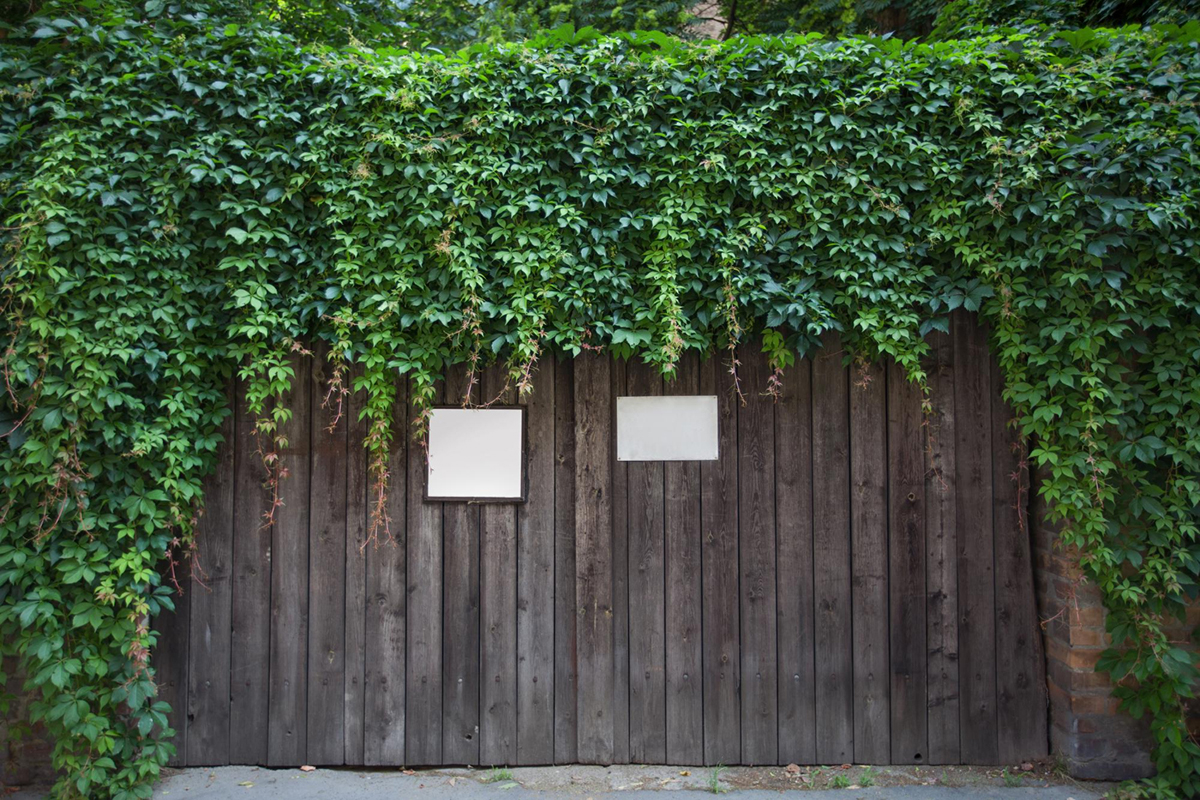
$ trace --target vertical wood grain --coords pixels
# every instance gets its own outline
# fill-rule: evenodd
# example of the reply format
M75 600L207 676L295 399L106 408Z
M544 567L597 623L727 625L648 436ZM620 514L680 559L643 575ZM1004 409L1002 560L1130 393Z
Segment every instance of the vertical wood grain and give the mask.
M992 360L993 515L996 577L996 648L998 749L1000 763L1011 763L1043 757L1047 754L1047 705L1044 656L1035 595L1028 514L1030 489L1025 444L1018 430L1011 423L1014 414L1002 397L1002 378L999 366Z
M573 763L578 760L577 672L576 645L576 494L574 361L561 359L555 366L554 390L555 394L555 560L554 597L555 697L554 707L555 725L554 761L558 764Z
M613 761L614 723L613 580L612 576L613 548L611 439L612 363L607 357L585 353L574 360L574 394L576 398L575 458L576 562L576 632L578 667L578 760L582 763L605 764Z
M952 319L957 369L955 378L957 519L958 549L961 755L964 764L995 764L999 758L996 702L995 602L993 530L992 429L990 366L986 334L973 317L961 312Z
M635 461L623 464L627 478L628 515L629 633L629 738L630 760L635 763L662 763L666 757L665 619L664 510L664 466L662 461ZM662 378L656 366L635 360L627 366L627 394L631 396L658 396L662 394Z
M269 490L264 486L267 475L255 433L255 419L244 402L245 383L239 380L237 384L238 402L235 424L233 551L229 731L231 764L267 764L269 697L271 565L272 530L263 526L270 503Z
M366 393L353 391L354 381L362 375L362 366L356 363L351 367L347 378L351 392L345 400L347 435L346 483L347 489L345 560L346 566L344 650L345 654L344 703L344 749L343 762L348 765L365 764L364 746L366 619L367 602L366 587L366 558L369 506L369 488L368 455L364 446L367 432L367 421L360 419Z
M204 508L196 527L197 559L187 591L191 596L189 611L188 684L187 708L188 726L186 763L190 765L224 765L230 762L230 683L232 616L232 575L235 478L234 417L232 412L222 425L222 436L227 444L219 449L217 467L204 483ZM232 384L227 388L227 402L231 412L235 411L236 402Z
M843 355L840 338L830 335L812 361L813 411L813 514L817 762L825 764L847 763L854 759L854 668L851 623L850 483L849 371L842 364Z
M630 763L630 697L629 626L630 618L629 595L628 486L626 465L616 461L616 445L615 397L626 393L627 379L627 366L624 360L613 360L610 393L606 399L596 401L606 405L609 418L607 449L612 478L612 555L611 564L613 631L613 749L612 764Z
M413 439L408 410L409 402L408 381L399 379L396 387L387 470L388 483L384 509L388 521L386 530L380 530L377 521L366 549L366 587L367 605L365 619L366 639L364 693L364 760L367 765L401 765L405 763L406 715L407 526L410 489L409 450L421 448ZM372 514L381 514L375 506L380 497L378 476L372 476L370 490Z
M718 460L701 462L701 518L703 602L702 642L704 687L704 760L706 764L741 764L740 651L737 508L738 490L737 402L726 364L719 357L712 357L700 366L700 393L718 397Z
M775 764L778 760L776 557L774 401L766 392L770 372L765 355L758 344L748 344L739 349L745 403L738 411L738 503L742 695L741 700L742 762L748 764Z
M424 500L427 477L427 441L411 443L408 453L407 595L405 724L412 734L405 737L406 763L410 765L437 765L442 763L442 580L443 504ZM432 401L436 404L444 402L445 383L438 381ZM414 424L418 411L410 397L410 430Z
M665 527L666 683L666 763L694 765L703 764L703 688L701 636L702 589L701 585L700 462L668 462L664 464L665 496L664 523ZM664 385L664 393L670 395L694 395L699 393L699 359L696 353L688 352L680 359L675 377Z
M269 765L292 766L304 763L307 757L307 648L309 629L308 583L310 478L312 409L311 404L311 356L295 355L291 363L295 376L282 401L292 412L290 419L280 425L280 430L288 444L279 451L279 467L284 477L280 482L281 505L275 511L275 523L271 530L271 596L269 725L267 761Z
M782 763L816 764L816 677L814 671L814 613L812 411L811 361L804 359L784 371L782 393L775 414L777 559L778 567L779 759Z
M929 764L958 764L960 757L960 715L958 685L958 612L956 454L954 355L953 339L947 334L937 333L930 336L934 357L928 370L932 413L926 435L930 462L925 477L926 527L926 612L928 693L927 714L929 749L926 760Z
M168 760L168 765L174 767L186 766L187 750L187 709L189 629L189 609L191 600L189 571L185 564L175 564L175 578L171 578L170 565L164 579L169 583L176 579L184 591L173 590L174 609L164 609L154 618L153 629L158 634L152 660L158 699L169 704L170 709L167 714L167 725L175 734L170 740L174 744L175 752ZM262 736L265 743L265 727Z
M922 394L896 363L888 364L888 524L891 703L891 764L926 763L928 752L926 697L927 691L925 520L925 452L923 444Z
M486 504L481 510L481 663L481 761L488 764L515 764L517 755L517 621L516 617L517 579L517 541L516 508L511 504ZM503 367L487 368L483 382L484 396L503 404L515 401L515 390L507 385Z
M886 383L884 370L876 365L863 367L857 365L851 368L850 416L852 615L854 706L854 759L856 763L886 764L890 758L889 703L887 500Z
M464 503L445 503L443 507L444 521L444 580L443 727L443 762L449 764L480 764L480 505ZM468 368L461 364L447 368L445 403L457 405L468 401ZM480 386L471 387L470 402L480 402Z
M347 455L347 420L337 418L336 398L331 396L331 407L322 408L333 366L327 363L328 346L321 342L314 349L310 402L313 412L312 437L312 481L310 495L309 559L308 568L310 623L308 642L307 753L306 763L314 765L338 765L343 763L345 742L345 690L346 668L345 637L346 615Z
M552 359L545 359L533 377L533 390L522 402L527 405L528 469L528 501L517 508L517 572L516 637L517 743L516 762L522 764L551 764L554 759L554 708L555 686L554 662L555 538L555 365Z

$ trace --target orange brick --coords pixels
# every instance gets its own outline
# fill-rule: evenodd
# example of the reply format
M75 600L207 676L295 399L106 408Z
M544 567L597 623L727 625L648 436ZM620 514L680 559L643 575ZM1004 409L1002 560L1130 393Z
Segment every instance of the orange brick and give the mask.
M1056 638L1048 637L1045 643L1046 647L1046 655L1048 659L1055 660L1065 664L1071 652L1071 648L1066 644Z
M1103 653L1103 648L1093 648L1075 647L1070 649L1063 662L1069 667L1076 670L1093 669Z
M1093 627L1104 628L1107 614L1103 607L1093 606L1089 606L1076 609L1069 609L1068 614L1069 621L1073 625L1077 625Z
M1106 647L1111 644L1111 637L1101 628L1077 626L1072 626L1070 630L1069 640L1072 646L1089 646L1094 647L1101 646Z
M1118 707L1118 702L1109 695L1072 695L1070 702L1070 709L1076 714L1109 715L1116 714Z

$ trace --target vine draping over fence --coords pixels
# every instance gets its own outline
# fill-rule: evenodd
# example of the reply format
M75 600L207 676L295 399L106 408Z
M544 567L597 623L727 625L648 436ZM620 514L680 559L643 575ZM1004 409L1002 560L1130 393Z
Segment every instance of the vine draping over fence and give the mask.
M1181 705L1197 675L1194 656L1166 633L1200 574L1200 249L1196 243L1198 27L1083 32L923 45L890 40L751 39L686 46L652 33L605 39L565 30L544 40L445 57L299 47L268 27L233 25L151 4L149 11L50 14L0 43L0 200L8 224L2 270L3 399L0 403L0 625L40 695L33 708L55 737L61 794L144 796L168 754L163 703L155 700L147 619L172 602L163 564L192 547L202 479L214 466L229 376L244 376L268 463L274 461L297 342L320 336L331 342L331 403L363 391L375 482L383 496L397 371L408 375L424 405L446 363L503 360L518 389L548 352L603 348L670 369L684 349L730 353L737 340L759 335L778 370L837 329L857 359L894 358L923 386L924 336L964 306L988 320L1007 389L1065 542L1103 592L1116 647L1104 657L1130 710L1152 714L1160 776L1144 788L1162 795L1196 791L1200 749L1188 736ZM363 372L350 387L348 362Z

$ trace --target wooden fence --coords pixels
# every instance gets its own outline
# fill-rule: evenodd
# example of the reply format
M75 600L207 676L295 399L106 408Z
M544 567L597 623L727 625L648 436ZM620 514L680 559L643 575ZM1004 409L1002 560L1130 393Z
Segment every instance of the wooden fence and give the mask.
M179 764L382 765L605 763L744 764L828 763L1008 764L1047 753L1045 680L1025 514L1029 504L1024 466L983 333L971 317L958 316L950 336L936 336L930 368L935 414L924 426L920 398L895 367L845 369L838 341L783 374L779 400L762 394L770 376L764 356L747 347L739 355L744 405L737 402L726 362L686 358L672 383L642 365L593 355L541 364L528 405L530 499L523 506L425 503L422 450L407 435L405 386L401 385L390 474L390 542L367 545L370 489L355 396L333 432L321 360L300 360L283 465L288 472L275 526L261 528L269 500L245 409L238 397L198 535L200 568L174 614L159 617L155 660L163 694L173 704ZM663 393L718 395L721 458L713 463L623 463L614 459L614 397ZM458 370L439 389L439 401L461 399L466 376ZM496 395L502 375L490 369L474 397Z

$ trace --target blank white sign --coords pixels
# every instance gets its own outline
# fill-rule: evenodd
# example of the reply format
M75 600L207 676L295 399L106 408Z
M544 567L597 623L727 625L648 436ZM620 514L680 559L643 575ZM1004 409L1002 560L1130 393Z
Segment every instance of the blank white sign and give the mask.
M434 408L431 412L428 441L428 471L427 498L433 500L505 500L520 501L524 499L524 411L518 408L467 409L463 408Z
M643 397L617 397L617 461L681 461L718 459L718 416L716 396L643 396Z

